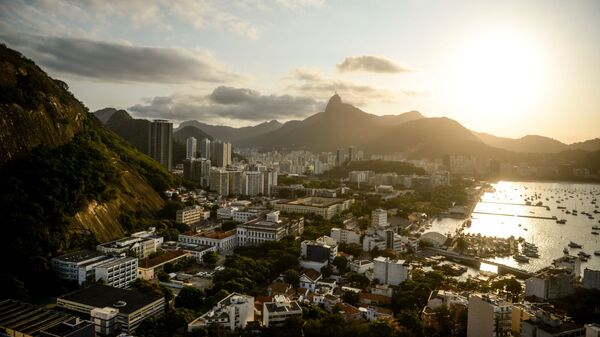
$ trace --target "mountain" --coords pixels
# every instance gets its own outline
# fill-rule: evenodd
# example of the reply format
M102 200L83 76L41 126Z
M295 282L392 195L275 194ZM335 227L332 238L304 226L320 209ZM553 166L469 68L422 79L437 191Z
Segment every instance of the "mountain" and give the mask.
M50 78L30 60L3 45L0 45L0 165L21 153L25 153L38 146L43 145L54 147L65 144L72 140L75 134L83 130L87 112L78 100L67 90L67 86L64 82Z
M480 138L485 143L491 146L515 152L530 153L557 153L569 149L569 146L557 140L547 137L536 135L528 135L518 139L500 137L485 133L479 133L475 132L474 134Z
M600 138L596 138L594 139L588 140L583 142L579 142L573 143L569 145L569 149L575 150L594 151L592 152L599 151L600 151Z
M324 111L313 115L301 121L289 121L276 130L257 136L248 138L243 140L243 145L269 149L277 148L282 149L304 149L314 151L329 151L350 145L361 146L367 144L380 136L382 129L395 125L401 125L409 121L424 118L420 113L414 112L393 116L378 116L367 113L349 104L343 103L340 97L336 94L329 101Z
M128 231L138 230L145 225L161 225L153 215L165 205L158 192L175 185L175 178L160 165L134 148L114 133L106 128L69 92L66 84L51 78L32 62L15 51L0 44L0 140L0 199L2 203L0 214L2 233L0 237L0 255L4 257L5 269L0 274L0 299L8 296L51 295L59 286L50 270L50 258L58 253L82 247L94 247L97 242L105 242L122 236Z
M196 127L190 125L182 128L178 128L173 134L174 141L184 144L186 143L187 138L191 137L195 137L199 142L199 140L209 138L207 139L213 140L213 137L202 130Z
M175 131L176 132L186 127L191 126L195 127L212 136L217 139L233 143L235 145L240 145L240 141L245 139L254 137L274 131L280 128L282 124L275 120L266 122L253 126L243 127L237 128L226 126L212 125L193 120L182 122L180 125Z
M441 118L424 118L407 122L402 124L385 129L381 129L381 135L365 147L368 152L375 153L384 153L403 152L415 157L437 157L448 154L477 155L482 155L492 150L496 150L485 144L469 130L456 121L443 117Z
M118 110L114 108L108 107L103 109L95 111L93 114L104 124L108 123L107 122L113 115L115 113L120 110Z

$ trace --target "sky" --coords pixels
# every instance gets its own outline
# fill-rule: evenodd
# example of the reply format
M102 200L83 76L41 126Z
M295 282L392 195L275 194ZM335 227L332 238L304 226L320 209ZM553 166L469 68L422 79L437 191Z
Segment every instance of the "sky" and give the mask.
M417 0L362 1L356 0L238 0L129 0L125 1L93 0L0 0L0 41L31 58L51 75L68 83L72 92L92 111L106 107L125 109L138 118L167 118L177 123L193 119L212 124L247 126L274 119L281 121L303 118L323 110L328 98L337 92L346 101L376 115L395 114L416 110L429 117L449 117L476 131L516 138L531 134L545 135L568 143L600 137L600 1L566 0L527 1Z

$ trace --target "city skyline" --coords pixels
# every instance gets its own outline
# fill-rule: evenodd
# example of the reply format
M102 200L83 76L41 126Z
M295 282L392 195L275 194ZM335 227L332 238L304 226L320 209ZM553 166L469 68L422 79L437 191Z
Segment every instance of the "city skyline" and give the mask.
M0 2L0 40L48 69L50 75L68 83L71 89L92 111L109 106L126 109L139 118L163 118L178 122L193 119L208 123L236 126L254 125L273 118L282 121L303 118L323 110L326 100L335 92L367 112L380 115L417 110L429 117L445 116L456 120L472 130L516 138L531 134L540 134L569 143L598 137L594 126L600 123L600 100L597 96L600 48L598 44L600 4L594 1L560 2L556 1L506 2L380 2L365 8L361 3L316 1L180 2L172 7L161 1L116 3L93 1L78 3L54 0L42 2Z

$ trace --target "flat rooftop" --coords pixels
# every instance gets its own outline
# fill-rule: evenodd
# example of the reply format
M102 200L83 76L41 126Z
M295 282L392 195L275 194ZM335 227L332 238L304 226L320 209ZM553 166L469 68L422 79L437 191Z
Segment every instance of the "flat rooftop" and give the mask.
M129 290L102 285L97 284L68 294L61 297L58 299L78 303L97 308L111 307L119 310L120 313L130 314L154 302L163 298L161 295L148 295L135 290Z
M97 251L89 250L81 250L79 251L78 251L62 255L55 258L55 259L66 262L71 262L78 263L84 261L102 256L103 254Z
M153 268L169 262L180 258L188 253L182 250L176 250L174 251L169 251L151 259L144 259L139 262L139 268Z
M0 328L7 328L15 330L28 335L33 335L42 330L47 329L74 318L71 315L61 312L44 309L24 302L9 299L0 302Z
M320 207L325 208L345 201L346 199L341 198L337 198L319 197L311 196L309 197L305 197L293 200L282 200L276 203L284 204L315 207Z
M291 301L289 302L275 302L265 303L266 308L270 312L277 312L279 313L293 311L302 310L301 308L296 301Z

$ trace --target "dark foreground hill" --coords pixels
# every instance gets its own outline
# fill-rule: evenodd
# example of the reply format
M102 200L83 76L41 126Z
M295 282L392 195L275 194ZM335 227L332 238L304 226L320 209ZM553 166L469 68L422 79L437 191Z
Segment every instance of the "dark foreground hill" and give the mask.
M175 178L150 158L142 154L114 133L108 130L69 92L66 84L48 77L44 71L17 52L0 45L0 147L0 217L1 221L0 254L4 260L4 267L0 275L0 297L24 297L51 294L56 285L49 268L51 257L61 252L83 246L118 238L144 224L153 223L155 212L161 209L164 203L158 192L175 184Z

